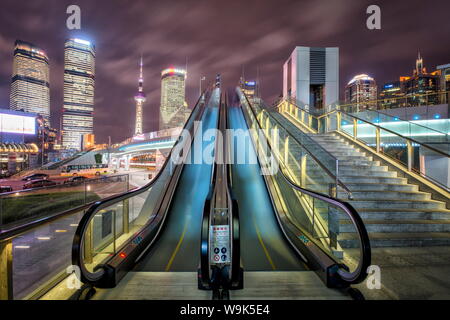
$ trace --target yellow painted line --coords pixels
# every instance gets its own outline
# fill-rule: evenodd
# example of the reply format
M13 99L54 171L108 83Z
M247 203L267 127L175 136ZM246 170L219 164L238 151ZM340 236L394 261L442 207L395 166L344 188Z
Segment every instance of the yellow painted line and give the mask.
M188 221L186 221L183 231L183 232L176 247L175 248L174 252L173 252L165 269L166 272L169 271L174 260L176 255L178 252L183 241L186 231L187 231Z
M276 270L276 268L270 255L263 241L259 230L257 226L255 221L254 220L254 224L259 241L269 262L272 268L272 270Z

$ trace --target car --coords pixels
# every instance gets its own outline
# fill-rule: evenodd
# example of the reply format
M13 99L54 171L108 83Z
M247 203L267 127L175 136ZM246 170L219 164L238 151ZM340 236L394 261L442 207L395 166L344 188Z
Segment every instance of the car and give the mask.
M0 186L0 193L12 192L13 190L11 186Z
M42 179L38 180L32 180L28 182L23 185L23 189L37 188L44 187L52 186L57 185L57 183L53 181L45 179Z
M80 176L76 175L78 176L73 176L68 179L64 181L64 184L75 184L83 182L88 179L88 178L84 176Z
M35 174L28 175L23 178L22 177L22 181L42 180L48 179L49 177L49 175L48 174L40 173L33 173Z

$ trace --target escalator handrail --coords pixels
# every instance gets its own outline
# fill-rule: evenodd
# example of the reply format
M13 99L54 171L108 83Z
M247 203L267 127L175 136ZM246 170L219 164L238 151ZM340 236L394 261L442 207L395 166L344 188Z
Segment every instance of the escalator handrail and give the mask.
M211 281L209 271L209 241L210 227L211 205L215 187L216 181L216 169L217 171L216 161L213 161L212 166L211 172L210 187L204 205L202 218L200 238L200 280L205 288L209 287ZM219 111L219 115L216 122L216 127L217 129L220 117L220 109ZM219 109L221 105L222 96L221 94L219 104ZM217 156L217 150L215 149L214 155ZM217 145L217 139L216 141L216 147Z
M349 284L359 283L365 279L367 275L367 269L371 264L371 250L369 238L367 231L362 219L352 205L347 202L310 190L300 187L288 177L284 174L283 170L279 170L282 176L291 187L300 192L307 195L330 204L343 210L349 217L356 229L359 236L360 248L360 257L358 265L352 273L340 266L338 272L338 273L342 279ZM241 90L240 92L245 98L250 110L258 125L262 130L262 126L257 117L246 95ZM272 147L269 140L266 139L270 152L272 153ZM334 257L325 252L329 256L336 261Z
M81 219L75 232L72 248L72 264L78 267L81 273L82 279L92 283L98 282L103 276L105 272L103 265L98 265L96 270L93 273L87 270L83 261L83 256L84 236L90 223L92 218L96 215L98 211L113 204L130 198L140 194L150 189L158 180L171 160L172 152L181 140L184 141L181 134L180 134L173 146L162 167L155 177L147 184L129 191L100 200L91 205ZM185 123L182 133L187 127L195 113L196 108L202 107L202 108L196 117L201 117L205 108L206 102L206 95L210 92L208 87L199 98L196 104L186 122ZM143 228L152 222L149 221ZM205 101L200 100L205 96ZM193 138L191 135L191 143ZM185 143L189 143L187 140Z
M240 280L240 231L238 205L237 200L232 190L231 179L231 163L226 164L227 173L226 177L227 181L227 192L231 202L231 210L229 210L229 222L232 242L231 263L231 287L238 287ZM204 287L208 287L211 281L209 273L209 244L211 204L215 189L217 168L216 161L214 161L213 165L211 185L209 191L204 207L202 220L201 239L201 263L200 267L201 275L201 280ZM217 122L217 128L226 130L228 121L225 108L222 104L222 96L221 96L219 115ZM223 158L222 161L227 161L227 154L223 154ZM221 128L221 121L225 121L225 128ZM228 150L224 142L223 147ZM217 150L215 154L217 155Z
M241 269L240 264L241 257L240 250L240 225L239 208L238 204L237 199L233 191L233 182L231 164L233 162L228 160L228 154L224 157L224 161L228 161L227 167L227 189L231 202L231 212L232 216L230 220L231 227L232 245L233 249L231 259L231 283L232 287L239 287L241 279L240 278L240 273ZM229 127L228 113L225 109L225 132ZM230 145L228 140L228 144L225 146L229 153L230 151Z

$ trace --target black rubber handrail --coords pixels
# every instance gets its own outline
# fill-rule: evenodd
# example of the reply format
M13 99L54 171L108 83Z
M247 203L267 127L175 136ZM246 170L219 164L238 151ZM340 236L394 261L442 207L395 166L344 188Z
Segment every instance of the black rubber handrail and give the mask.
M146 185L118 195L112 196L94 203L87 211L80 221L75 233L72 248L72 264L79 267L81 279L84 283L95 284L100 282L105 273L104 265L98 265L96 270L93 273L86 269L84 262L83 253L84 237L91 220L101 209L111 206L111 205L138 195L150 189L158 180L171 160L172 154L173 151L180 141L184 141L181 134L180 134L164 163L160 170L153 180ZM197 114L197 118L201 117L205 108L205 103L200 102L204 95L206 101L206 95L209 89L205 89L204 93L199 98L196 104L182 130L185 131L188 125L193 126L194 122L191 122L197 108L202 107L202 109ZM152 222L150 221L141 228L141 230L148 226ZM184 143L191 143L193 138L191 134L191 141ZM113 256L108 259L112 259L114 255ZM128 242L132 240L131 238Z
M350 272L341 266L339 262L336 263L339 265L338 273L342 280L349 284L355 284L364 280L367 275L367 269L371 264L371 248L368 234L363 221L352 205L348 203L311 190L305 189L299 186L284 174L283 170L280 170L281 175L290 186L296 190L302 193L327 203L343 210L349 217L356 229L359 236L360 252L360 259L358 265L354 271ZM256 115L246 95L242 91L241 93L244 97L255 120L261 130L263 128ZM270 141L266 138L270 152L273 153ZM324 251L331 258L335 261L337 260Z
M242 286L240 274L241 274L240 261L240 230L238 205L237 200L232 190L232 186L231 163L226 163L227 175L227 192L230 199L231 205L229 212L229 221L232 245L231 248L231 288L239 288ZM208 288L211 280L209 272L210 268L209 260L210 256L209 240L210 228L211 205L216 182L216 177L217 167L215 161L213 165L211 184L205 204L203 212L201 235L201 247L200 245L201 260L200 267L202 284L204 288ZM222 95L221 97L219 115L217 122L217 126L224 136L228 127L227 111L222 102ZM225 152L222 161L227 161L227 155ZM215 153L217 155L217 149Z
M241 277L241 267L240 262L241 258L240 247L240 225L239 208L237 199L233 191L232 165L233 161L229 161L227 164L227 191L231 201L231 212L232 216L230 220L231 228L232 246L231 269L231 286L234 288L241 288L243 285ZM229 104L228 102L224 111L225 115L224 119L225 123L225 133L229 126L228 111L227 109ZM228 143L226 147L229 153L230 151L230 144ZM224 161L232 160L225 156Z
M213 198L216 181L216 169L217 171L216 161L213 161L212 166L210 184L209 190L205 201L202 218L200 240L200 280L203 288L209 288L211 282L209 270L210 270L210 266L209 262L210 256L209 240L210 228L211 204ZM218 127L220 119L220 109L219 114L217 118L216 124L216 128ZM222 96L221 94L219 104L219 109L221 108ZM217 156L217 150L215 149L214 155ZM216 148L217 146L217 139L216 141Z

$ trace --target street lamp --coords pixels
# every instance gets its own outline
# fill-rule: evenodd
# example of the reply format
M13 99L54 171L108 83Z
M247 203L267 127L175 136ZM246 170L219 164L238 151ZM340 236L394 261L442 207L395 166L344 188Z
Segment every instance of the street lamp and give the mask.
M205 75L204 77L203 75L201 78L200 76L199 85L199 96L203 95L202 94L202 81L205 81L206 79Z

